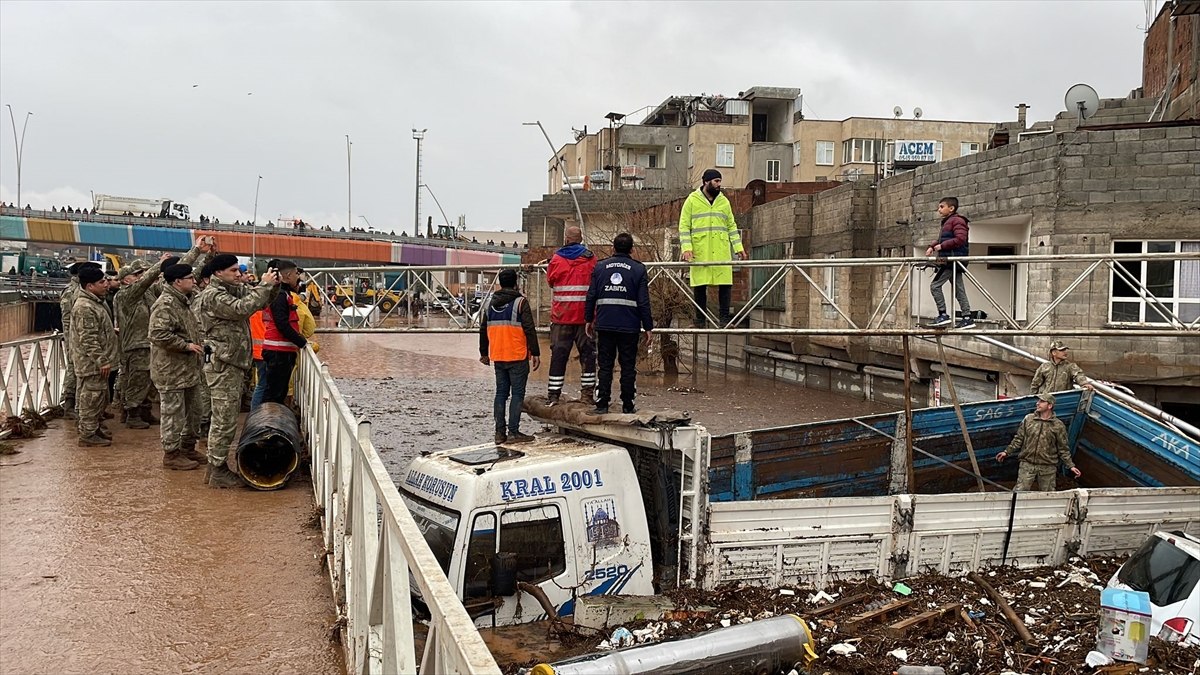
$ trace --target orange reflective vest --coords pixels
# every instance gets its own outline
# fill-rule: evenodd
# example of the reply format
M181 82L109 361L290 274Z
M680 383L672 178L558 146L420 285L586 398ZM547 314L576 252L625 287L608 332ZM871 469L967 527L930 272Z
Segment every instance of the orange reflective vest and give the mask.
M269 306L260 311L265 330L264 334L263 349L278 352L298 352L299 348L280 331L271 315L271 307ZM294 331L299 332L299 317L295 300L292 294L288 292L286 299L288 310L288 322Z
M252 339L253 360L263 360L262 350L265 334L264 318L261 311L252 314L250 318L250 328Z
M487 312L487 331L489 359L494 362L506 362L523 361L529 358L529 351L524 331L520 319L520 310L524 297L516 297L514 301L499 308L489 305Z

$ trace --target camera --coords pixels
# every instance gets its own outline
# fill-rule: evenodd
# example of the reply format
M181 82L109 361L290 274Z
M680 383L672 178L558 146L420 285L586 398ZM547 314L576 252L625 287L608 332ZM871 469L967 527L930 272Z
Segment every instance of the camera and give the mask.
M203 347L204 352L203 361L205 363L211 363L211 359L213 351L212 346L205 344Z

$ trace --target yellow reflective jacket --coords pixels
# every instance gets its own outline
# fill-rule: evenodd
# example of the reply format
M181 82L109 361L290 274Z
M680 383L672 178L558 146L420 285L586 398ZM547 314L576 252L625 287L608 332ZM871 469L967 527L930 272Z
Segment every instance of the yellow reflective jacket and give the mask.
M734 253L744 252L730 202L722 192L711 204L700 188L688 195L681 210L678 228L682 253L692 252L694 262L731 261ZM690 286L721 285L731 285L733 281L733 266L690 267Z

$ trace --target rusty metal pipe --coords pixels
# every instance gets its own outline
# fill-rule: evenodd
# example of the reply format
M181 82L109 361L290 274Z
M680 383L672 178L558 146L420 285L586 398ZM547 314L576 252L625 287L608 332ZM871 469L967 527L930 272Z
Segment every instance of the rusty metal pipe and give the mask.
M790 614L714 630L678 640L634 647L612 652L582 656L553 664L539 664L532 669L531 675L669 675L730 674L752 672L785 672L806 665L816 658L815 644L804 619Z

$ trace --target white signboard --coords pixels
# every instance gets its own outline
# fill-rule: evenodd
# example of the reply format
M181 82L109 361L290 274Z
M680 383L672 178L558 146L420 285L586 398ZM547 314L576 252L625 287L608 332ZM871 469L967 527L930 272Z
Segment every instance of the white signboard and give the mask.
M931 163L936 161L936 141L906 140L896 140L895 145L894 161L898 163Z

